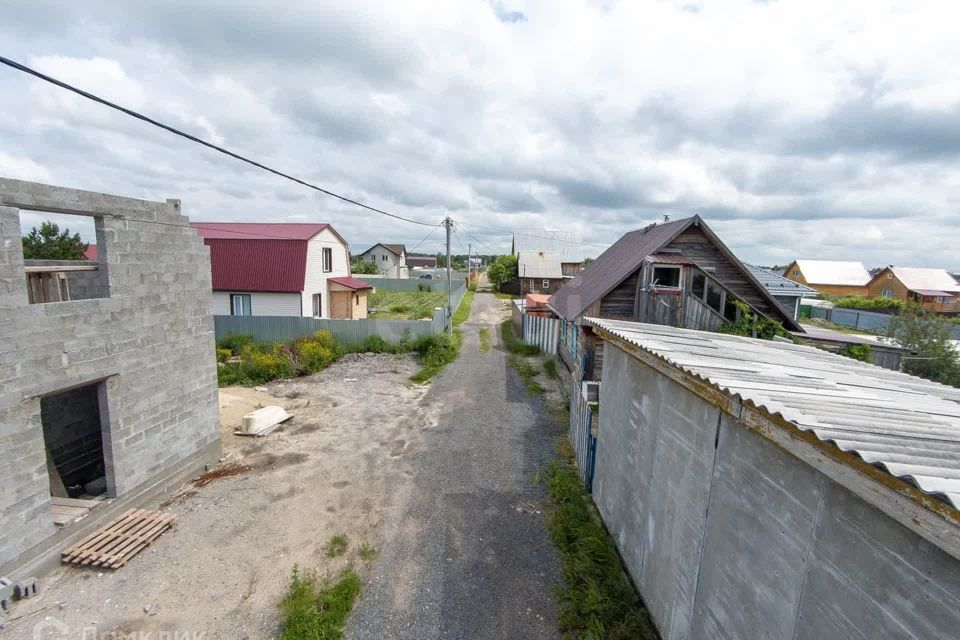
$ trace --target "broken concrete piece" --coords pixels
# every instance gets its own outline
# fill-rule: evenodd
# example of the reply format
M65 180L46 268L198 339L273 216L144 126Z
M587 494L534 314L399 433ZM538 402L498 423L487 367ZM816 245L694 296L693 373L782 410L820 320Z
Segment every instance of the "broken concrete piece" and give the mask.
M268 434L278 427L280 423L284 422L292 417L282 407L276 406L266 406L245 415L242 422L241 428L235 432L236 435L255 436L263 436Z

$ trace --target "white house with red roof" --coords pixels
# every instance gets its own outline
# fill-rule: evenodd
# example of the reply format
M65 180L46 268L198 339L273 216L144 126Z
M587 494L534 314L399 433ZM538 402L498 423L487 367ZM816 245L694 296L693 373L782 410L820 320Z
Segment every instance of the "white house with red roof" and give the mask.
M312 223L237 223L191 222L210 249L214 306L215 315L295 316L357 319L366 317L366 295L373 286L351 276L348 244L330 224Z

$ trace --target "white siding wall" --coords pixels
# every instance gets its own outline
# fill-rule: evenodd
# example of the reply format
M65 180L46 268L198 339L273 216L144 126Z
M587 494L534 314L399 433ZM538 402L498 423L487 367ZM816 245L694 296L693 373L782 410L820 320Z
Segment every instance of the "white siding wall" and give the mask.
M366 252L360 255L361 259L374 262L377 266L379 273L389 278L404 278L408 276L407 270L405 266L401 267L401 260L397 255L378 244L370 249Z
M313 307L312 297L314 293L322 294L323 318L330 318L329 293L327 279L331 277L344 277L350 275L348 247L343 243L329 229L325 229L309 242L307 253L307 260L304 289L302 293L303 316L311 316ZM322 250L325 246L332 249L332 271L328 273L323 273Z
M251 297L251 307L252 315L267 316L301 316L301 294L295 293L249 292ZM237 292L213 291L214 315L231 315L230 293L249 293L247 292ZM309 316L309 309L305 309L306 313Z

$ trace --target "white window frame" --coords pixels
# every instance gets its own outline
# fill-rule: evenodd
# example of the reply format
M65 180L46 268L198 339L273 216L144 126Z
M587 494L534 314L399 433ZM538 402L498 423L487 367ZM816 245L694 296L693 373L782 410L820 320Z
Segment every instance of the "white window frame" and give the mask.
M322 293L314 293L312 296L312 307L313 317L322 318Z
M682 271L680 266L676 265L672 265L654 264L651 273L651 286L652 286L658 289L682 289ZM678 272L677 273L677 280L678 284L676 286L659 284L655 284L656 280L655 275L657 269L666 269Z
M322 247L322 270L324 273L328 273L332 272L332 248L326 247Z
M893 290L889 289L883 289L881 292L881 297L890 299L894 297L894 294Z
M249 293L230 293L230 307L231 315L236 316L252 316L252 295ZM238 311L238 301L240 302Z
M542 282L542 289L547 290L545 289L549 289L550 285L550 280L548 279L543 279Z

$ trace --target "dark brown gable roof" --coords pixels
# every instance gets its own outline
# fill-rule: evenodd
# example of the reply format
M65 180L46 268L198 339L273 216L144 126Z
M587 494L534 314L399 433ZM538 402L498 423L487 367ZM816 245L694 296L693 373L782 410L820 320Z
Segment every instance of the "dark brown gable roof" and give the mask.
M691 227L697 227L729 261L739 273L743 284L732 289L737 296L750 301L753 307L759 301L760 311L781 321L790 330L803 331L792 317L756 279L753 275L719 239L698 215L688 218L645 228L625 234L590 265L553 295L549 302L550 307L566 320L576 320L593 304L601 299L637 270L646 258L665 247ZM720 278L721 285L730 286Z
M405 245L401 244L386 244L380 243L387 249L399 256L403 255L405 252Z
M600 255L597 259L550 297L549 306L562 317L568 320L573 320L581 316L588 307L599 300L631 274L638 269L647 256L657 251L700 217L693 217L649 227L627 233Z

